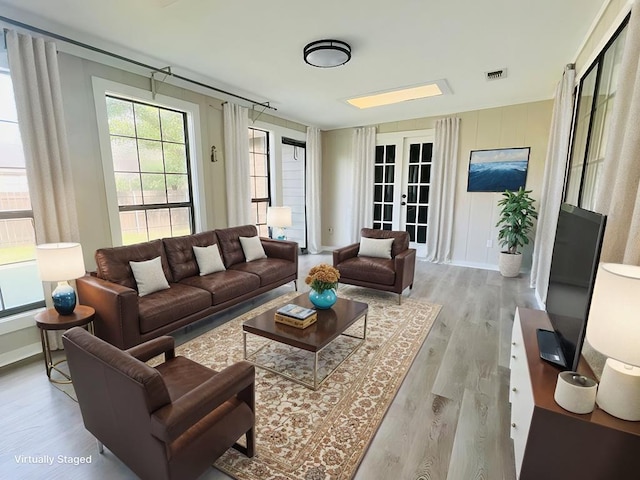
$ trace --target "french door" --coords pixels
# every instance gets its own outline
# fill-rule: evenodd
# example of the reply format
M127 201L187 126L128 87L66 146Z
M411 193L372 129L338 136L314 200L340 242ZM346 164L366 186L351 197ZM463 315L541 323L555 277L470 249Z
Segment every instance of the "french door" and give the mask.
M406 133L388 134L378 134L377 141L374 174L374 203L373 228L388 230L403 230L409 233L411 247L416 248L418 256L424 256L426 252L429 200L433 147L433 132L423 132L419 136Z

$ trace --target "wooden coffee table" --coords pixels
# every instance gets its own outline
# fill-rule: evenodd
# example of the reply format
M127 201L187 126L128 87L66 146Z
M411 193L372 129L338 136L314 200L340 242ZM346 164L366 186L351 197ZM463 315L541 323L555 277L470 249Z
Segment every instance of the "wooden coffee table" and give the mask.
M316 391L334 371L355 352L366 339L368 304L342 298L338 298L337 302L331 309L323 310L317 310L318 318L316 322L306 328L302 329L275 322L275 312L282 304L244 322L243 328L244 358L256 366L285 377L295 382ZM276 370L252 360L264 346L251 354L247 354L247 334L252 334L294 347L314 353L313 384L298 379L284 372ZM331 342L341 335L363 340L353 348L349 354L324 377L318 381L318 354ZM359 337L343 333L350 327L364 316L363 335ZM307 294L303 294L287 302L309 308L313 308Z

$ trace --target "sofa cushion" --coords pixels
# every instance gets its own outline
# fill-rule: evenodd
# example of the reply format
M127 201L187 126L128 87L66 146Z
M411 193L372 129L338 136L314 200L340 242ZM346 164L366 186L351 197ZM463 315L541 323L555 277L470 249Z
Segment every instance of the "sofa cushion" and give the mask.
M211 295L207 291L178 283L171 283L169 289L158 291L139 298L139 311L140 333L147 333L205 309L212 305Z
M245 259L248 262L254 261L260 259L267 257L265 253L264 249L258 236L246 237L240 236L239 238Z
M205 247L194 246L193 249L199 269L199 275L202 276L226 270L218 246L216 244Z
M139 295L141 297L161 290L168 289L169 285L162 269L161 258L158 256L151 260L139 262L129 261L135 279Z
M392 258L409 248L409 234L405 232L365 228L361 228L361 237L380 239L393 238L394 240L392 247L391 254Z
M357 280L385 285L394 285L395 279L394 260L370 257L353 257L339 263L337 267L340 272L341 278Z
M231 270L220 271L209 275L190 277L182 280L180 283L201 289L210 293L213 305L217 305L233 299L260 288L260 278L253 274Z
M237 264L230 267L233 270L249 273L256 275L260 278L260 286L264 286L285 278L296 273L296 267L295 263L287 260L272 258L265 258L253 261Z
M393 238L383 239L377 239L365 237L361 237L358 255L361 256L365 256L390 259L391 257L391 251L394 240Z
M98 277L133 289L137 289L137 287L129 262L134 261L138 262L152 259L159 256L161 257L161 262L165 276L168 282L172 282L173 278L166 257L161 239L153 241L125 246L98 249L95 254Z
M215 230L218 240L218 244L220 247L222 253L226 268L228 268L234 264L243 263L246 261L239 238L240 236L247 237L257 236L257 228L253 225L244 225L246 226L233 227L225 229Z
M174 282L178 282L184 278L199 275L199 270L198 265L195 257L193 251L194 246L204 247L215 244L218 240L214 231L209 231L191 235L169 238L165 238L162 240L166 253L166 257L172 273Z

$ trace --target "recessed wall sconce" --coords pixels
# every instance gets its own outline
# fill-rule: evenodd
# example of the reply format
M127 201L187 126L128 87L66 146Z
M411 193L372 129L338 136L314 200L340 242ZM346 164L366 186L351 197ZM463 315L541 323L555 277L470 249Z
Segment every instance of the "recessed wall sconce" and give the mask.
M306 45L303 50L305 62L310 65L321 68L328 68L340 66L348 62L351 58L351 47L346 42L335 40L326 39L312 42Z

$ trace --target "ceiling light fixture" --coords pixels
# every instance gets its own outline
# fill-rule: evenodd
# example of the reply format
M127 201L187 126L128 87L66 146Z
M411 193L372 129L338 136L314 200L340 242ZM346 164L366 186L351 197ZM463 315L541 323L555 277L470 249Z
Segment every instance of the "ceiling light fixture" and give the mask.
M337 40L319 40L307 44L304 48L304 59L307 64L317 67L324 68L336 67L347 63L351 58L351 47L345 42Z
M451 92L445 80L437 80L424 85L411 87L395 90L359 97L348 99L347 102L356 107L362 109L398 103L406 101L442 95Z

